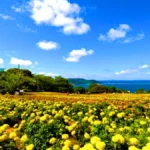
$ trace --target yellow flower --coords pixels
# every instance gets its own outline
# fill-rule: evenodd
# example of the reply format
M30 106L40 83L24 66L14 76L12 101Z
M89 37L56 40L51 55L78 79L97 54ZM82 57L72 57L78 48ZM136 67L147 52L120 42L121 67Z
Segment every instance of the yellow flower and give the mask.
M147 130L150 134L150 128L147 128Z
M126 129L125 128L121 128L123 127L119 128L119 131L122 132Z
M73 146L73 150L79 150L80 146L76 144L76 145Z
M0 142L2 142L6 140L7 138L7 136L3 135L1 136L0 137Z
M90 135L87 133L85 133L84 136L85 139L90 139Z
M66 140L64 143L64 145L70 147L72 144L73 143L69 140Z
M77 113L79 117L80 116L84 113L82 112L79 112Z
M99 120L95 120L94 123L94 125L100 125L101 123L101 121Z
M149 147L145 146L141 148L143 149L141 150L149 150Z
M65 140L69 138L69 135L67 134L63 134L62 137L63 140Z
M108 128L108 132L111 133L115 132L116 131L112 128Z
M101 111L100 116L104 116L105 114L106 113L102 112Z
M145 121L140 121L140 125L144 125L148 123Z
M150 143L147 143L146 145L150 150Z
M52 137L49 141L50 144L55 144L56 142L56 138Z
M112 137L112 141L115 143L124 144L125 142L125 140L123 136L119 134L116 134L116 135Z
M105 116L102 120L103 125L104 124L108 124L109 123L107 118Z
M116 112L112 111L109 113L109 117L111 117L115 115L115 113Z
M76 131L74 129L71 133L72 136L76 134Z
M16 132L11 132L9 135L10 140L11 139L14 139L16 136L17 138L17 136Z
M150 143L150 137L147 137L147 139Z
M140 150L138 148L134 146L131 146L127 149L130 150Z
M26 146L26 150L33 150L34 149L34 145L33 144L29 144L31 145Z
M46 116L42 116L41 118L40 116L40 121L43 122L44 122L48 119L47 118Z
M51 148L52 147L45 149L47 150L54 150Z
M28 138L26 134L21 137L21 142L25 142L29 139Z
M63 146L62 149L63 150L69 150L71 149L67 146Z
M129 145L134 145L135 146L139 144L139 140L135 138L130 138L129 141Z
M97 143L95 142L100 142L101 139L99 137L95 136L93 136L90 140L91 144L95 145Z
M118 113L117 116L117 117L121 119L122 118L125 116L125 113L121 112L122 113Z
M92 150L94 148L92 144L88 143L86 144L85 144L83 148L86 150Z
M69 126L68 128L69 129L67 130L71 132L73 130L73 126Z
M101 142L96 142L96 148L99 150L105 150L106 145L105 142L99 141Z

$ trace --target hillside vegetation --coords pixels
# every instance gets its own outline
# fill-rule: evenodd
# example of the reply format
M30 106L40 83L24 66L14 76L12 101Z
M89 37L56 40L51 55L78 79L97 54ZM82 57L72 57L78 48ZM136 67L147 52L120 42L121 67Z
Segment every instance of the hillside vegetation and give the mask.
M0 72L0 93L3 94L7 93L8 92L9 94L13 94L21 89L28 92L52 92L71 93L78 93L82 94L87 93L117 93L126 92L128 91L118 89L114 87L109 87L102 85L96 83L98 82L94 80L76 79L69 79L69 80L60 76L55 77L55 78L48 76L38 74L34 74L29 70L25 69L21 69L13 68L2 72ZM87 83L89 84L88 88L85 88L81 86L75 87L74 86L72 83L76 84Z

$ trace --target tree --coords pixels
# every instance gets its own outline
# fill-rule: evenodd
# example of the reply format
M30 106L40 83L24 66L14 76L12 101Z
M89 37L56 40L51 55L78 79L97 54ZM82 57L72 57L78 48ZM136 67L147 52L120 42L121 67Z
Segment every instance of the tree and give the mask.
M58 77L55 77L54 82L55 87L54 85L55 89L55 91L58 92L63 92L61 93L70 92L72 93L74 90L73 85L66 79L60 76L56 76Z
M9 69L4 73L9 74L16 74L25 76L29 77L33 77L32 72L30 70L26 69L10 68L12 69Z
M88 88L88 92L93 93L107 93L108 91L108 87L98 84L91 84Z
M108 87L108 93L114 93L118 90L113 86L112 87Z
M136 92L136 93L143 94L141 93L146 93L146 92L143 88L139 88Z
M32 88L33 84L34 83L32 78L26 74L25 76L24 69L22 72L22 70L20 71L19 69L15 69L15 68L13 69L9 69L0 76L0 85L1 93L9 92L10 94L14 94L16 90L24 89L24 90L28 91ZM26 71L25 69L25 72L28 72L28 75L30 71Z
M76 93L85 94L86 90L86 89L80 86L76 87L75 88L74 90Z
M41 75L34 75L34 80L36 88L36 91L54 91L54 79L52 77Z

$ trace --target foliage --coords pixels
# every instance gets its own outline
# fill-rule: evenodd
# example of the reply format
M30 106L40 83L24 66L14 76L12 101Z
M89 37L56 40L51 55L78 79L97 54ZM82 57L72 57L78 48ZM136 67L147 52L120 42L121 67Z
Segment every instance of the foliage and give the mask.
M66 79L60 76L53 78L49 76L42 75L36 74L32 74L31 70L23 69L12 68L0 73L0 93L3 94L7 93L12 94L14 94L16 90L17 91L19 92L20 89L23 89L24 91L35 92L55 92L68 93L72 93L74 92L83 94L86 93L118 93L127 92L124 90L117 89L114 87L109 87L99 84L96 83L99 82L94 80L76 79ZM78 87L74 87L72 83L78 83L79 85L82 83L90 84L88 88L86 88L86 89L80 86Z
M75 87L74 91L75 89L75 93L85 94L86 93L86 89L81 86L77 86L79 87Z
M141 93L139 94L143 93L147 93L146 92L143 88L139 88L136 92L137 93Z
M60 76L55 78L53 78L49 76L40 75L32 74L32 72L28 70L24 69L21 69L13 68L8 70L4 72L1 72L0 79L0 92L1 94L5 94L7 92L10 94L14 94L16 90L17 91L21 89L22 89L25 91L43 91L60 92L72 92L74 91L73 86L68 80Z

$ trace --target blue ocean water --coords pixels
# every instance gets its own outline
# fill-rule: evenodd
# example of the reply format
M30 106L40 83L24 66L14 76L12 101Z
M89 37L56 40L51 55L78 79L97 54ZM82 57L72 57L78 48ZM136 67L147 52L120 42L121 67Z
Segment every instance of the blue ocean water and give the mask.
M104 81L100 81L99 80L100 84L108 86L114 86L114 87L122 89L127 90L133 93L136 92L137 89L142 88L146 91L150 90L150 80L102 80ZM86 89L89 85L87 84L81 84L83 85L79 85L85 87Z

